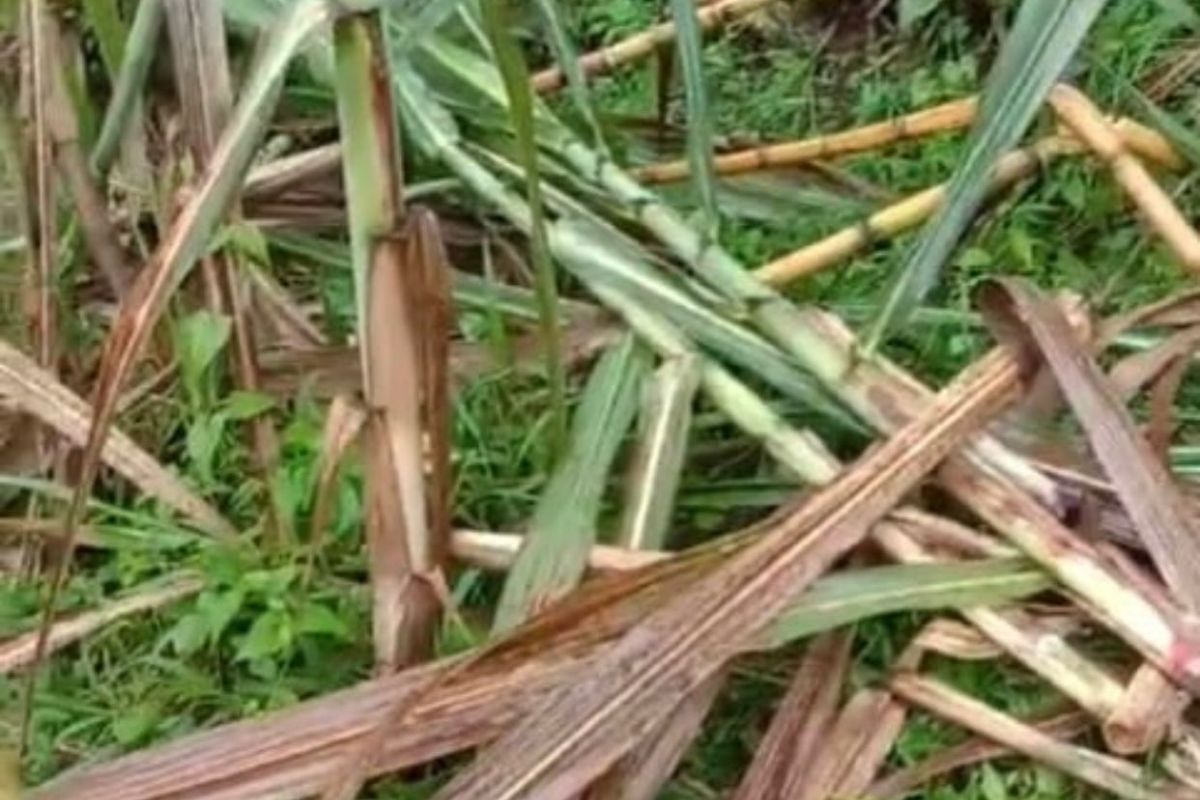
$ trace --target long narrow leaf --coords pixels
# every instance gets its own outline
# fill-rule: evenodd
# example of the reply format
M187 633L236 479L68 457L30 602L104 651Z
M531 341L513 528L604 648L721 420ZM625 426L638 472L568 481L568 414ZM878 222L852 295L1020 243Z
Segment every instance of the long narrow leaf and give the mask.
M560 14L558 0L535 0L536 6L549 36L549 40L560 68L566 79L567 86L575 107L588 127L596 147L603 151L605 147L603 134L593 106L587 81L579 62L579 56Z
M506 581L495 618L494 632L501 633L513 628L581 580L596 533L596 522L608 475L619 446L632 421L645 370L645 354L629 336L602 357L589 380L576 415L568 448L538 503L522 550Z
M708 237L716 237L719 224L713 142L712 118L708 108L707 91L704 68L702 31L698 16L699 12L693 0L671 0L671 6L678 35L678 50L682 65L682 73L687 102L688 156L693 184L705 217L705 230Z
M123 62L126 32L121 17L117 0L84 0L83 5L84 18L92 29L99 46L101 57L109 77L115 79Z
M93 173L100 175L106 174L115 157L127 126L135 115L141 91L158 48L158 41L163 25L164 15L163 0L140 0L129 31L110 101L105 113L98 138L92 150L90 162Z
M853 571L833 575L815 585L803 597L803 602L779 617L767 631L763 644L771 647L898 608L909 610L933 610L950 607L986 606L1013 597L1025 596L1050 587L1050 579L1042 571L1031 567L1023 560L999 559L988 561L942 564L919 564L879 567L857 573Z
M541 331L544 340L547 374L550 383L552 410L551 428L555 453L561 452L566 432L565 372L562 367L557 304L558 287L547 235L534 120L534 103L528 68L519 47L508 28L507 14L508 0L491 0L482 4L485 28L503 80L515 133L518 152L525 177L530 226L531 255L534 262Z
M967 154L952 178L946 203L924 231L887 296L867 346L873 350L894 326L904 321L934 285L941 270L986 195L989 174L997 158L1017 144L1105 4L1105 0L1024 0L995 65L989 76L978 119L969 142Z

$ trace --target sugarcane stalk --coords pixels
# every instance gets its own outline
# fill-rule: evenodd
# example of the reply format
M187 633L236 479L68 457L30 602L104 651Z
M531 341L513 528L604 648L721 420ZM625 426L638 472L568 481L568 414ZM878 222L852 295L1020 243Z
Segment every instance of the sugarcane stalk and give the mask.
M862 221L758 267L754 272L757 278L773 286L781 286L835 265L866 249L876 242L894 237L923 224L943 206L948 196L950 184L945 182L919 192L877 211ZM1049 137L1031 146L1008 153L996 163L988 187L989 194L997 194L1016 183L1033 175L1046 163L1064 154L1078 151L1077 145L1062 137Z
M433 523L425 471L424 442L436 433L426 425L432 404L425 373L428 363L424 337L438 337L422 304L434 303L436 295L424 293L427 276L422 244L423 234L415 215L401 234L404 209L402 164L391 93L387 91L390 70L383 46L378 12L340 18L334 28L339 124L348 155L343 161L348 197L350 238L359 330L364 395L371 415L366 429L367 471L367 537L374 594L373 629L377 670L389 671L425 658L432 649L440 605L434 585L442 546Z
M795 166L816 160L836 158L881 148L895 143L968 127L975 119L978 102L976 97L967 97L883 121L832 134L817 136L797 141L762 146L715 156L714 167L718 175L727 176L768 169ZM634 178L648 184L667 183L686 179L691 172L686 158L642 166L630 171Z
M1131 763L1066 743L1028 724L1008 716L938 681L911 674L894 676L889 682L891 689L903 699L949 721L1090 784L1129 800L1158 800L1195 797L1195 793L1181 785L1170 782L1154 783L1142 769Z
M1004 650L1099 720L1107 719L1120 704L1125 688L1111 674L1073 647L1064 637L1039 625L1036 621L1017 609L981 608L962 609L963 616ZM892 558L902 563L928 563L937 560L910 536L906 525L881 525L877 530L875 540Z
M1120 136L1086 95L1072 87L1061 84L1053 89L1050 96L1051 105L1064 123L1111 169L1116 180L1140 209L1149 225L1159 234L1182 264L1192 272L1200 272L1200 236L1164 190L1153 178L1139 159L1132 154Z
M910 795L915 790L942 776L963 768L1014 754L1011 748L993 742L983 737L975 737L961 744L940 750L921 762L897 770L874 782L862 796L876 800L899 800ZM1090 726L1091 720L1082 713L1074 711L1027 723L1037 730L1056 739L1068 741L1085 733Z
M585 78L591 78L648 57L661 47L673 41L678 32L674 21L668 21L654 26L604 48L583 55L579 60L579 67ZM697 10L698 22L702 30L712 30L769 4L775 0L720 0ZM532 81L535 91L542 93L553 92L566 86L567 78L560 67L553 66L535 74Z
M945 182L907 197L874 213L862 221L761 266L755 270L756 277L772 285L781 286L836 265L876 243L915 228L929 220L945 204L950 182ZM1025 148L1009 153L996 162L988 189L989 194L994 195L1033 175L1048 163L1062 156L1081 152L1082 144L1073 137L1049 136ZM1181 162L1172 147L1158 134L1130 120L1119 120L1116 128L1129 147L1167 167L1176 168Z

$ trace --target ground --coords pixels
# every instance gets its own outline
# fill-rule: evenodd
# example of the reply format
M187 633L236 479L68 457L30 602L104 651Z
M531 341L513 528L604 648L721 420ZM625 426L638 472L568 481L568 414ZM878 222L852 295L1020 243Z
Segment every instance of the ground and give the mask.
M205 548L166 521L167 515L117 486L106 486L96 526L115 544L84 555L63 607L82 607L186 563L207 575L211 586L198 598L161 613L112 626L51 663L39 690L33 774L42 779L82 758L95 758L282 706L362 679L370 665L368 606L359 536L362 523L361 471L352 464L341 479L328 545L311 570L307 548ZM893 3L809 1L765 12L712 38L705 54L717 133L731 142L779 141L847 128L978 92L996 50L997 27L1010 3L932 2L911 29L899 31ZM970 301L979 279L997 272L1026 275L1045 288L1078 292L1105 313L1147 302L1181 284L1180 271L1129 211L1123 195L1096 163L1066 158L1000 199L982 216L928 303L904 334L888 344L889 353L932 383L944 382L988 346ZM840 162L824 176L797 172L739 182L722 200L721 241L747 264L761 263L851 223L884 198L900 197L947 179L963 151L964 135L950 134ZM455 400L456 522L468 527L516 531L530 513L546 480L548 391L540 378L503 370L462 387ZM187 476L242 524L258 523L263 487L248 468L248 455L225 426L234 414L200 355L194 365L195 385L178 395L145 401L140 413L164 460L186 465ZM698 427L675 521L678 541L690 541L760 515L790 491L788 480L716 417ZM736 785L801 649L741 662L708 725L663 798L717 798ZM1149 0L1111 3L1070 76L1106 108L1127 113L1126 84L1144 84L1190 42ZM901 266L914 238L907 234L792 289L795 296L837 311L853 324L869 324L888 276ZM1017 761L999 761L926 788L924 800L1054 800L1092 795L1048 770ZM305 529L322 421L316 402L300 400L280 413L285 468L275 480L291 523ZM1022 713L1053 706L1057 698L1016 666L944 662L935 667L941 677L1006 710ZM575 2L570 18L581 45L589 49L639 30L659 18L659 3L649 0ZM652 63L597 80L594 96L608 126L656 116L659 65ZM876 681L923 617L903 615L861 623L856 632L854 688ZM449 625L440 647L447 653L479 640L494 581L466 570L453 581L467 627ZM912 763L961 736L946 725L922 717L907 729L892 758L896 765ZM0 638L29 626L39 594L25 583L0 583ZM398 782L380 782L374 797L414 799L431 795L445 769L443 765ZM331 270L318 276L314 292L336 318L350 316L349 276ZM174 331L186 350L201 354L224 335L210 320L194 319ZM0 677L0 738L13 736L21 681ZM667 106L668 146L678 146L685 111L676 85ZM1178 444L1189 443L1200 393L1185 385ZM1174 92L1168 105L1186 118L1200 107L1200 85ZM489 336L485 314L462 318L459 331L469 339ZM1200 210L1200 197L1187 179L1173 187L1183 208ZM623 155L636 160L658 144L645 136ZM864 443L846 439L847 455ZM687 189L671 194L687 205ZM531 58L548 57L531 45ZM804 409L782 409L800 419Z

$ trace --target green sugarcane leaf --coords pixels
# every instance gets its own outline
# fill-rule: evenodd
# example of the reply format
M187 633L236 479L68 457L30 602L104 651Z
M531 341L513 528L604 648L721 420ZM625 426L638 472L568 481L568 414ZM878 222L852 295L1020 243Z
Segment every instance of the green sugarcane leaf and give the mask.
M1103 7L1106 0L1025 0L992 70L983 97L980 114L967 147L967 153L952 178L947 200L933 220L926 226L889 292L868 340L868 350L874 350L891 329L904 322L931 289L986 196L990 171L998 158L1019 142Z
M1041 570L1024 559L996 559L992 560L958 563L898 565L868 568L831 574L816 583L769 627L763 639L763 647L769 648L871 617L902 611L916 611L990 605L1021 598L1050 588L1053 581Z
M561 70L566 79L568 91L577 110L589 129L594 145L602 151L606 150L603 134L592 102L589 86L580 64L578 52L561 17L556 0L534 0L549 37L549 41Z
M531 253L535 269L535 286L539 303L540 328L550 386L552 411L551 428L555 454L561 453L566 427L565 373L561 357L562 348L559 333L557 280L548 242L539 168L538 148L534 123L534 101L528 68L518 45L507 24L506 0L489 0L482 4L484 26L504 83L521 166L524 171L528 205L531 215Z
M140 0L127 36L122 42L119 65L115 70L113 91L91 154L90 164L92 171L98 175L105 175L116 156L121 140L130 122L137 112L142 89L146 82L155 55L159 49L159 42L164 20L163 0Z
M516 562L508 574L497 610L493 633L508 632L544 605L574 587L583 576L590 551L596 540L596 524L608 476L619 447L633 420L641 387L648 367L646 351L629 335L604 354L591 374L575 417L566 453L552 475L540 499Z
M716 237L719 223L715 169L713 163L713 145L712 118L709 112L703 60L703 35L694 0L670 0L678 35L677 39L687 103L688 150L691 178L696 190L704 216L706 235Z

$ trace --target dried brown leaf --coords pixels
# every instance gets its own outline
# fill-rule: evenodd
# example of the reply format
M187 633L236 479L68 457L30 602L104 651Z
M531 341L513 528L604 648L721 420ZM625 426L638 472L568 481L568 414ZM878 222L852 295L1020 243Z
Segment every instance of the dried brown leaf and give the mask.
M784 697L775 712L764 738L759 742L752 762L734 794L734 800L781 800L786 797L791 775L809 775L820 751L829 747L828 728L835 720L843 684L850 664L853 633L842 631L822 635L813 639Z
M1133 399L1143 388L1162 376L1174 363L1193 354L1200 342L1200 326L1194 326L1178 331L1154 347L1128 355L1113 366L1108 375L1119 397L1126 401Z
M573 797L631 747L630 733L651 728L731 656L740 641L755 634L846 551L861 542L873 524L954 447L1015 396L1010 364L1002 353L974 365L934 401L927 413L858 463L796 511L779 518L770 533L655 612L601 656L599 662L481 755L475 764L439 793L438 798L508 800L518 797L545 800Z
M981 295L981 304L999 334L1024 347L1034 347L1054 373L1065 396L1087 434L1096 456L1105 468L1123 504L1138 529L1149 554L1179 602L1194 610L1200 609L1200 543L1188 505L1169 474L1140 435L1133 418L1058 308L1042 299L1030 285L1014 280L998 280L987 285Z
M57 431L62 437L80 447L85 446L92 421L91 410L86 403L20 351L0 340L0 396L14 402L21 410ZM233 535L233 528L219 513L190 489L175 475L118 429L113 429L103 444L101 455L104 462L143 491L181 514L203 531L223 536Z
M700 734L706 716L717 699L726 677L725 672L721 672L702 684L675 709L661 726L650 733L642 744L620 760L586 793L585 800L655 800L694 740Z
M1152 385L1149 396L1149 420L1146 432L1147 442L1151 450L1168 471L1170 470L1170 446L1176 427L1175 401L1191 363L1193 351L1189 351L1172 362Z
M196 593L203 587L203 581L195 575L181 575L165 581L156 581L155 585L136 590L119 599L108 602L96 609L65 617L54 622L49 635L47 652L53 652L79 641L122 618L160 608ZM6 674L34 663L38 640L38 632L34 631L0 642L0 674Z
M864 689L853 695L836 719L831 729L827 729L825 744L808 773L792 772L788 775L787 793L780 796L802 800L827 800L834 797L857 797L871 782L902 730L907 714L907 708L895 699L889 691L881 689Z

